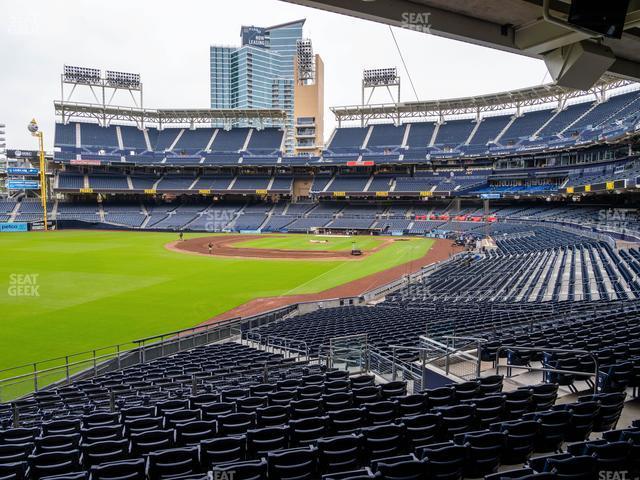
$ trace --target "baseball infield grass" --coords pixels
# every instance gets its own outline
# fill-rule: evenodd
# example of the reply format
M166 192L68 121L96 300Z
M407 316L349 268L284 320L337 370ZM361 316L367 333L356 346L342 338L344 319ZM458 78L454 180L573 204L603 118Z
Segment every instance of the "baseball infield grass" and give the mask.
M235 243L231 246L238 248L257 248L268 249L291 250L330 251L350 251L352 246L363 251L369 251L381 245L386 240L373 237L334 237L307 235L294 235L280 236L274 235L261 239L251 240Z
M318 292L420 258L433 244L429 239L416 239L394 243L360 261L303 261L221 258L183 254L167 250L163 245L177 239L176 234L143 232L59 231L53 232L8 233L0 235L0 248L3 260L0 264L0 308L3 314L0 329L0 369L116 344L197 325L216 315L255 298ZM312 246L308 237L287 236L277 239L265 235L264 239L249 242L255 247L275 248L273 242L301 250L301 245ZM361 237L356 239L359 249L373 248L378 240ZM351 248L351 238L330 244L334 249ZM0 372L0 379L10 374Z

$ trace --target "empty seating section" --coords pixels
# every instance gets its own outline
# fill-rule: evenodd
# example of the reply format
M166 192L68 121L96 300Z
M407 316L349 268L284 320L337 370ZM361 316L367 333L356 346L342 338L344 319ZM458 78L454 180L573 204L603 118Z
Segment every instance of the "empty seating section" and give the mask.
M383 174L379 174L374 176L372 180L367 189L368 192L388 191L390 189L395 177L392 175Z
M328 148L329 150L334 152L345 151L359 151L366 137L368 130L367 128L353 127L342 128L336 129L334 135Z
M249 129L239 128L241 129L232 129L230 130L218 129L212 145L211 146L211 151L216 152L238 152L243 148Z
M130 177L132 185L134 190L148 190L153 189L155 185L159 179L158 177L148 176L137 176L131 175Z
M64 149L69 149L67 147L76 147L76 123L71 123L65 124L55 123L55 135L54 142L56 146L59 146Z
M622 180L626 180L633 186L633 181L640 172L640 164L634 163L626 164L613 164L597 167L590 167L571 172L564 186L578 186L603 184L607 182Z
M18 203L14 200L0 200L0 213L12 213Z
M164 128L166 129L159 130L156 138L155 136L155 141L152 145L154 151L161 153L171 149L172 146L178 137L178 136L182 130L175 128Z
M247 230L252 231L258 230L260 226L264 223L267 218L266 214L254 213L245 213L238 216L235 222L234 226L235 230L240 231Z
M293 203L288 205L287 212L288 215L298 216L303 215L316 206L314 203L299 202L297 203Z
M132 205L130 206L110 206L105 208L104 222L117 225L120 225L132 228L140 228L147 217L142 212L139 205Z
M340 212L343 217L360 218L374 218L378 215L382 214L386 209L386 207L377 205L369 205L351 204L347 204Z
M351 376L343 371L230 342L204 346L39 393L19 403L20 418L13 418L12 408L0 408L0 470L6 478L64 478L201 479L233 474L234 478L278 479L353 478L407 479L518 478L532 472L567 472L586 471L585 480L608 468L635 468L639 438L637 426L618 425L626 394L618 392L583 395L568 403L557 402L559 383L528 385L512 390L505 389L503 376L495 375L410 393L404 381L376 384L374 375Z
M227 230L228 226L234 219L239 211L242 209L243 205L239 204L228 204L220 205L216 204L207 208L206 210L188 225L188 229L196 231L217 232L221 232Z
M188 190L192 184L196 181L196 177L191 176L173 175L168 174L163 177L157 185L156 188L158 190Z
M200 152L206 149L214 133L214 129L199 128L197 129L184 129L173 150L176 152L180 152L191 153L191 154Z
M466 142L473 130L476 124L470 120L452 120L440 125L434 144L435 145L444 146L454 148Z
M229 175L230 176L203 176L199 177L194 187L195 190L226 190L229 186L233 180L233 176Z
M326 225L326 228L342 229L355 230L370 229L373 223L373 219L359 218L341 218L343 217L335 219Z
M383 233L391 233L396 232L403 233L408 230L412 220L406 219L389 219L387 220L380 220L376 223L375 227L379 229Z
M478 194L484 192L506 192L521 193L557 191L557 185L517 186L487 186L486 177L476 174L436 175L431 172L417 172L415 177L401 177L381 175L371 177L343 176L323 178L322 185L332 181L334 185L320 201L291 203L286 201L247 204L242 213L258 213L266 217L257 224L268 228L263 231L303 232L322 227L347 230L367 229L383 234L424 235L455 239L462 232L466 239L478 240L488 234L494 238L501 253L514 255L535 253L529 260L542 261L541 250L555 249L554 257L544 259L551 261L559 254L573 258L591 252L598 257L603 255L602 247L594 249L584 237L537 226L522 225L521 221L568 225L582 229L597 229L640 239L640 214L635 208L609 208L577 204L523 203L519 206L497 205L486 211L478 202L458 209L453 203L419 202L395 203L389 200L375 202L364 200L329 199L334 191L341 197L344 188L360 188L369 183L367 191L386 192L384 196L405 192L414 192L426 196L436 193L448 195L468 191ZM271 177L256 175L237 177L229 175L195 177L173 174L156 177L120 176L108 174L90 174L86 177L92 192L147 192L254 193L259 191L288 192L292 188L293 177L287 175ZM10 201L0 202L0 214L8 216L5 221L41 221L42 209L38 201L26 199L21 202ZM103 199L104 218L100 215L97 220L139 228L152 227L164 217L158 217L145 221L148 216L136 203L133 216L130 208L120 212L115 208L110 217ZM58 177L59 189L77 191L85 187L84 176L62 172ZM579 185L610 178L612 174L599 169L590 176L571 178L570 184ZM207 228L195 218L187 218L179 228L197 231ZM614 281L620 270L602 272L602 278ZM192 203L186 199L167 204L171 209ZM223 226L232 232L235 228L229 217ZM50 202L49 217L54 218L56 202ZM235 204L226 199L219 205L235 208ZM91 221L95 221L94 213L101 209L93 203ZM611 258L617 261L617 255L605 255L604 264ZM56 203L65 206L74 204L61 200ZM115 223L115 214L126 214ZM528 247L521 244L521 238L527 238ZM594 271L599 271L599 264L594 264ZM635 292L635 283L628 287ZM395 223L388 220L404 220Z
M585 128L592 127L599 127L613 120L617 116L616 114L623 109L632 109L634 104L640 107L637 103L638 97L637 92L634 92L610 97L606 101L599 104L591 111L569 129L573 132L579 132Z
M415 177L411 177L405 176L396 178L395 192L415 192L430 191L441 182L441 177L430 175L432 174L419 174L417 172Z
M511 119L511 116L503 116L484 117L475 132L469 143L471 145L486 145L490 142L494 141L500 133L507 125Z
M439 182L435 190L437 192L454 192L471 188L486 184L487 180L487 176L475 175L455 175L447 177L445 175Z
M293 182L293 176L276 176L273 181L269 189L274 191L278 190L291 191Z
M196 218L198 215L198 211L180 211L176 210L176 211L165 214L152 215L149 222L148 227L155 229L163 229L174 230L183 228Z
M266 190L269 185L270 181L270 177L257 175L253 176L246 175L248 176L237 176L235 182L231 189L234 190Z
M379 148L388 147L397 147L401 145L403 140L405 129L404 125L398 127L394 125L384 124L374 125L366 147L370 149L377 147Z
M101 174L88 175L89 184L89 188L100 190L130 190L126 176L122 175Z
M86 123L81 123L80 127L82 146L92 152L95 152L102 149L109 150L118 150L119 148L115 126L107 127L102 127L96 124Z
M79 189L84 188L84 175L74 174L61 173L58 177L58 183L57 187L60 189Z
M369 180L369 176L351 175L339 176L341 175L335 177L333 181L326 190L330 192L342 191L347 192L359 192L363 191Z
M595 103L593 98L582 99L558 112L552 107L525 111L516 118L509 114L482 117L479 126L474 119L445 119L436 129L436 122L410 122L396 126L392 124L378 124L362 127L342 127L336 129L326 150L319 156L299 156L283 155L280 151L284 133L280 128L234 128L230 129L205 127L191 128L148 128L144 131L130 125L102 127L92 123L80 123L56 124L55 145L61 150L54 153L56 161L67 163L79 156L84 159L117 162L123 157L130 163L142 164L163 163L171 165L238 165L241 152L247 165L312 165L326 162L336 164L360 158L382 164L400 162L425 162L429 158L453 158L466 155L474 157L509 153L524 149L566 148L603 138L614 138L634 129L640 117L640 91L613 94L603 103Z
M309 217L305 218L300 218L294 221L287 226L287 231L294 233L306 233L313 229L317 228L321 228L327 225L331 220L331 218L323 217Z
M589 110L594 105L591 103L581 103L579 104L571 105L555 115L552 120L548 122L546 126L539 132L539 136L550 136L561 132Z
M136 152L148 150L144 135L144 132L136 127L130 126L119 126L122 138L123 147L126 153L129 153L131 151L136 151Z
M494 255L475 260L465 257L457 260L432 275L422 283L419 289L424 295L440 298L455 297L458 302L474 302L480 300L524 302L539 302L597 300L626 300L640 298L639 284L633 280L632 266L623 258L603 245L598 244L588 245L553 247L549 250L527 252L519 247L510 255ZM507 242L516 240L499 240L500 248L513 248ZM519 240L531 239L534 237L520 235ZM456 229L449 224L447 229Z
M284 133L283 131L277 128L266 128L262 130L253 129L247 150L254 153L273 153L279 151L282 141Z
M296 217L281 215L272 215L262 229L263 232L275 232L288 231L287 226L294 222L296 219Z
M410 149L416 149L427 148L430 144L435 128L435 123L427 123L417 122L415 123L411 123L409 133L407 139L407 144Z
M56 221L67 220L75 220L93 223L100 222L99 212L96 203L82 203L58 202L55 217ZM48 211L51 219L54 218L52 206L48 206ZM24 201L22 207L25 207Z
M311 192L323 192L324 190L332 179L332 174L320 174L315 174L311 188Z
M544 125L551 117L554 113L553 110L546 109L548 110L541 110L525 112L522 116L516 118L499 139L499 143L506 145L510 143L517 143L520 139L530 137Z
M332 217L338 214L346 206L338 203L324 202L316 204L314 208L307 213L308 216L319 217Z

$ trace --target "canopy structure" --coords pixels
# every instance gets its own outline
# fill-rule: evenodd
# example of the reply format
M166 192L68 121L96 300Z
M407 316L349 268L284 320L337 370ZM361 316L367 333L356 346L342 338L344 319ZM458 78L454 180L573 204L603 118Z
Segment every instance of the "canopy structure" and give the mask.
M460 98L380 104L338 106L330 108L339 125L344 121L350 121L359 120L364 126L369 120L390 119L399 124L403 118L446 117L444 116L471 114L478 116L484 112L493 112L512 109L518 111L524 107L557 103L559 107L563 108L566 102L571 99L590 96L603 100L609 91L634 84L633 82L605 74L590 90L576 90L553 83L527 88L498 93Z
M286 111L277 109L152 109L133 107L104 105L85 103L54 101L55 113L65 123L73 118L84 118L93 119L103 126L108 126L112 121L127 122L135 123L140 128L150 124L160 128L166 124L176 124L187 125L191 127L215 123L231 125L240 122L250 122L254 124L284 125L287 116Z

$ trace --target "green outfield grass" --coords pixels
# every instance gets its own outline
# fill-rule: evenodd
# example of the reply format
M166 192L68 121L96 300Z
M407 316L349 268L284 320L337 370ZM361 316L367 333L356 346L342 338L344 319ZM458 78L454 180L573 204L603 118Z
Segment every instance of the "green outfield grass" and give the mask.
M395 243L360 261L313 261L255 260L189 255L166 250L164 244L177 238L175 234L143 232L60 231L0 234L0 247L3 260L0 264L0 308L3 314L0 329L0 369L132 340L196 325L220 313L258 297L318 292L421 257L431 247L431 240L419 239ZM22 283L27 278L35 278L38 296L15 296L15 283ZM284 242L307 244L304 237L286 236ZM356 241L361 248L371 248L370 239L360 238ZM265 235L264 243L274 241Z
M359 237L355 238L347 237L333 237L310 235L289 235L285 236L269 235L264 238L239 242L232 245L237 248L255 248L270 249L293 250L328 251L350 251L353 245L357 248L363 251L369 251L381 245L385 241L381 239L373 237Z

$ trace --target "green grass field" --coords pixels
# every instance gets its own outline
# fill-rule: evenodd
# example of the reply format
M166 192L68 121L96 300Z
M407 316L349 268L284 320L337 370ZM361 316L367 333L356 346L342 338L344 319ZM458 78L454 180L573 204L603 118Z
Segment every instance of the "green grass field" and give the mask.
M360 237L356 238L346 237L322 237L311 235L291 235L283 236L273 235L262 239L250 240L236 243L232 245L237 248L252 248L294 250L329 251L350 251L352 248L352 243L357 248L363 251L369 251L381 245L385 241L381 239L373 237ZM322 243L311 242L315 240Z
M218 314L258 297L318 292L421 257L431 247L431 240L419 239L395 243L360 261L300 261L218 258L190 255L169 251L163 245L177 238L175 234L143 232L60 231L0 234L0 247L3 260L0 266L0 306L3 321L0 330L0 369L128 341L196 325ZM262 243L267 249L272 242L314 248L307 238L288 236L283 239L274 239L265 235L264 239L248 242L255 246ZM25 278L35 278L38 296L15 296L15 283L22 283ZM360 238L356 240L360 248L372 248L374 239ZM346 249L351 247L351 239L340 239L346 241ZM337 241L332 247L343 249Z

